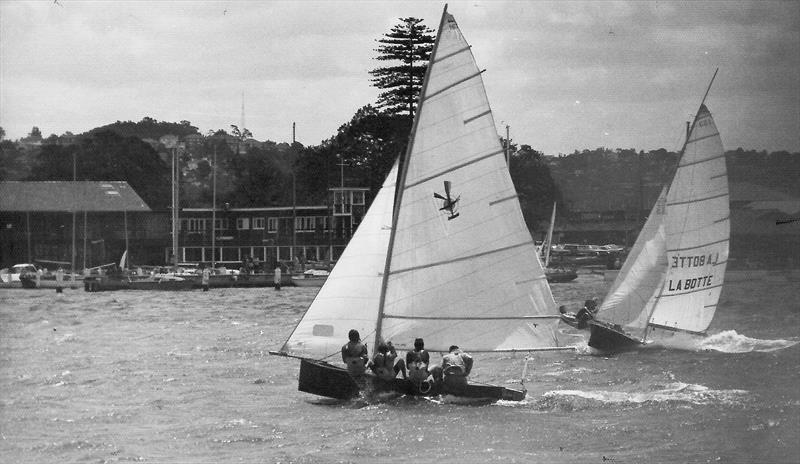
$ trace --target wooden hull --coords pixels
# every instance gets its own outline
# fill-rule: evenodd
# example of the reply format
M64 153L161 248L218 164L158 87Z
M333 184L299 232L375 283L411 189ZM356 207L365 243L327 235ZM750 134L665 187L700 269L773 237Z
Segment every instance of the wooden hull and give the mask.
M182 291L191 290L195 288L193 280L146 279L138 280L121 277L97 276L92 276L84 278L84 291L90 292L124 290L161 290Z
M600 324L596 322L590 322L590 337L588 345L599 350L609 352L622 351L634 348L643 344L641 340L630 337L622 332L611 327Z
M36 278L23 277L19 279L23 288L31 289L44 288L48 289L65 288L76 289L81 288L83 285L83 277L73 280L66 278L59 284L54 277L46 278L39 278L38 283Z
M493 385L487 385L435 383L423 392L412 382L399 378L388 381L382 380L370 375L366 375L358 379L354 379L345 368L332 365L326 362L306 359L301 359L300 372L297 390L330 398L346 400L358 397L362 391L377 393L395 393L399 395L408 395L432 397L442 395L449 395L465 399L494 401L501 400L520 401L525 398L526 392Z
M578 277L577 272L573 269L546 268L545 271L546 277L548 282L553 283L558 283L569 282L574 280Z
M300 287L320 287L324 284L327 279L327 276L323 277L303 277L295 276L291 278L293 285Z

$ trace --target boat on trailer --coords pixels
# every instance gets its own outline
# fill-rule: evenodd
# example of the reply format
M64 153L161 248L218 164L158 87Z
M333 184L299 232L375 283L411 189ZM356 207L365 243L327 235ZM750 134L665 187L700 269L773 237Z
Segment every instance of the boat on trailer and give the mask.
M457 24L445 7L422 87L407 152L396 161L355 234L301 320L281 349L270 354L300 358L299 391L345 400L375 390L411 395L450 395L468 399L521 401L526 390L474 383L457 384L447 381L415 383L401 379L382 381L371 375L353 376L344 368L326 361L338 357L350 329L357 329L374 354L379 343L390 340L399 351L412 350L415 338L424 338L426 351L448 353L450 345L457 344L470 354L573 349L558 346L556 331L560 319L538 253L525 222L498 137L479 68Z
M607 352L635 347L654 340L667 340L678 334L704 335L714 316L722 289L729 249L730 227L729 193L725 156L721 138L711 114L705 105L705 96L690 128L671 182L664 187L623 266L590 326L590 346Z

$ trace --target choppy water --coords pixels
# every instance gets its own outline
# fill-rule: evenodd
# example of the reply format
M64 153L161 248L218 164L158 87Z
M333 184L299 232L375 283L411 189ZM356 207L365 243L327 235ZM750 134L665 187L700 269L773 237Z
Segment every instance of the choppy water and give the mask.
M315 289L215 289L208 292L122 292L86 293L82 291L0 290L0 462L109 462L188 463L251 462L286 463L393 462L401 463L660 462L800 462L800 309L795 296L799 283L771 273L755 280L731 279L724 289L721 304L707 339L687 341L681 350L655 346L610 357L592 354L583 335L566 327L561 340L578 348L576 352L536 354L528 362L525 381L529 396L521 403L504 402L480 406L404 398L372 403L330 401L296 391L297 361L267 355L281 345L315 294ZM474 380L518 386L527 359L522 355L478 356L473 374ZM584 274L574 283L552 285L558 302L576 306L589 295L602 295L609 284L599 276Z

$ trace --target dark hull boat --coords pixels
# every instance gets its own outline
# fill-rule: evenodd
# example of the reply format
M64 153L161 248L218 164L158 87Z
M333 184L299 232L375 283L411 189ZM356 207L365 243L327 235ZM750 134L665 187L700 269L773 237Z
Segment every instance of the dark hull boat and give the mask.
M621 328L608 326L598 322L589 322L590 336L588 345L596 349L603 351L623 351L626 349L631 349L643 345L643 342L623 333Z
M571 268L555 267L547 267L545 270L546 277L548 282L553 283L560 283L569 282L575 280L578 276L576 270Z
M333 365L326 362L306 359L301 359L298 387L299 391L336 399L347 400L357 398L363 393L393 393L401 395L433 397L447 395L474 400L496 401L500 400L517 401L522 401L527 393L523 390L516 390L498 386L469 384L463 385L449 384L445 382L438 382L419 386L408 380L397 378L391 381L383 380L368 374L359 379L352 377L345 368Z

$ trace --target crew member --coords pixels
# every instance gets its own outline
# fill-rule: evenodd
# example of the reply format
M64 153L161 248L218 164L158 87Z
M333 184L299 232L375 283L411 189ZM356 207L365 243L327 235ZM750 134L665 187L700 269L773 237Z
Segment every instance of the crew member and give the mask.
M420 384L426 380L430 374L428 370L428 367L430 363L430 355L424 348L424 340L421 338L416 338L414 342L414 350L407 352L405 361L408 371L408 377L413 383Z
M473 358L466 353L462 352L456 344L449 347L449 353L443 357L441 366L436 366L431 370L435 380L443 380L447 383L466 384L467 378L471 371L473 366Z
M364 374L368 360L368 353L366 345L361 342L360 335L356 329L351 329L348 334L349 342L344 345L341 350L342 354L342 359L351 375L359 376Z
M389 381L395 378L399 372L402 372L403 378L407 379L407 374L405 362L401 359L396 362L397 354L395 349L390 341L385 343L380 343L378 347L378 351L374 356L369 366L371 370L375 373L378 378Z

